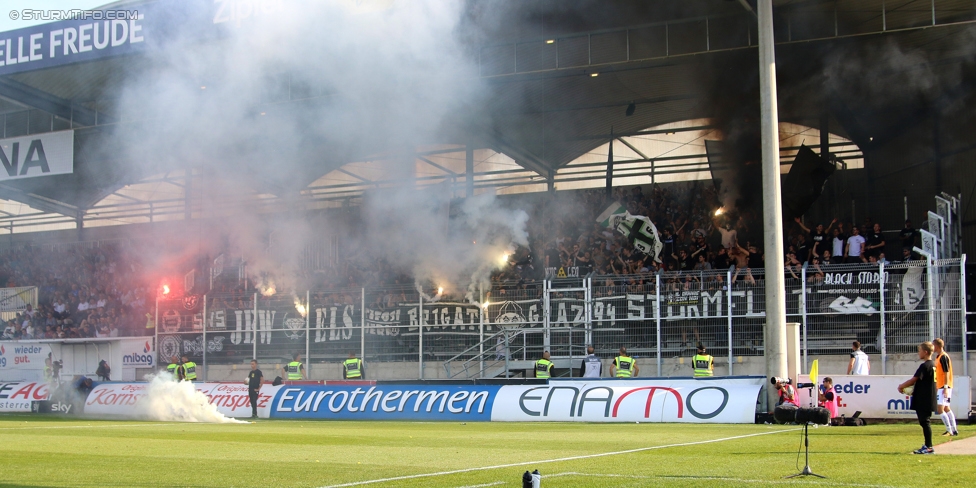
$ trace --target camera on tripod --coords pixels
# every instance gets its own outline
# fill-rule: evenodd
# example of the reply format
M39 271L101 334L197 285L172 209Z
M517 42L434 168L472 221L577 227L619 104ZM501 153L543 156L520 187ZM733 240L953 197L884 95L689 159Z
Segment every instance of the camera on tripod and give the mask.
M775 376L770 378L770 383L778 387L782 384L787 384L792 385L792 379L788 378L776 377ZM812 388L816 386L814 383L798 383L794 386L797 388Z

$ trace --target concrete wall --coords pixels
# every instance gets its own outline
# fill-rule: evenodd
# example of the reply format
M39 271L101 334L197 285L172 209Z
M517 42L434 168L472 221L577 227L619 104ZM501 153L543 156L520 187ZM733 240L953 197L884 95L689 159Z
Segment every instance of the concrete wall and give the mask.
M419 373L417 362L391 362L387 363L366 363L367 379L390 380L401 380L418 379ZM235 365L215 365L207 368L207 381L243 381L249 369L249 364ZM908 377L914 373L919 363L916 355L889 355L885 373L889 375L904 375ZM819 359L820 377L846 374L849 356L844 355L828 356L811 356L810 360ZM765 375L765 364L763 356L735 358L732 370L733 375ZM661 377L693 376L690 358L670 358L663 361ZM342 380L340 364L314 364L306 366L312 380ZM424 373L424 379L446 379L447 375L442 362L426 362ZM655 358L637 358L641 378L658 376ZM266 377L271 380L276 376L284 376L282 370L284 363L259 365ZM715 375L724 376L729 375L728 358L715 358ZM877 355L869 355L872 374L881 374L881 358ZM956 376L966 376L960 355L952 355ZM976 367L976 351L969 354L970 372ZM604 361L604 376L608 375L611 359ZM557 370L557 375L566 370ZM976 399L976 390L972 396Z

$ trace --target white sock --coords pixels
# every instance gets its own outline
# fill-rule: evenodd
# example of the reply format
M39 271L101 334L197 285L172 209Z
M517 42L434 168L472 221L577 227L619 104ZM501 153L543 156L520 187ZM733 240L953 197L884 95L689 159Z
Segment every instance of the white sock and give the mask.
M949 411L944 414L949 418L949 423L951 427L950 432L955 433L957 432L957 428L956 419L954 414L952 410L950 409Z
M951 427L950 420L948 414L943 412L940 416L946 427L947 431L951 433L953 431Z

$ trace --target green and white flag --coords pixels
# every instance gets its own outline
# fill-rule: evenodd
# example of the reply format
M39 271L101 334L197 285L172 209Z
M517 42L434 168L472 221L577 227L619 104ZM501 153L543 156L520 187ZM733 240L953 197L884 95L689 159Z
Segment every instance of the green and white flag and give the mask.
M618 202L614 202L595 220L603 226L611 228L623 234L634 247L647 255L652 257L655 261L660 262L659 255L663 247L656 227L647 216L632 215Z

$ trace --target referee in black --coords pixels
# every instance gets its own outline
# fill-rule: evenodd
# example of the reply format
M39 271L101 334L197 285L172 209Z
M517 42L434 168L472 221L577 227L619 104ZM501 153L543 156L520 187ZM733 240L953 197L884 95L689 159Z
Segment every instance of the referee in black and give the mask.
M252 410L252 414L251 418L258 418L258 413L257 415L259 393L263 380L263 375L262 371L258 369L258 364L256 360L251 360L250 364L251 370L248 375L248 394Z

